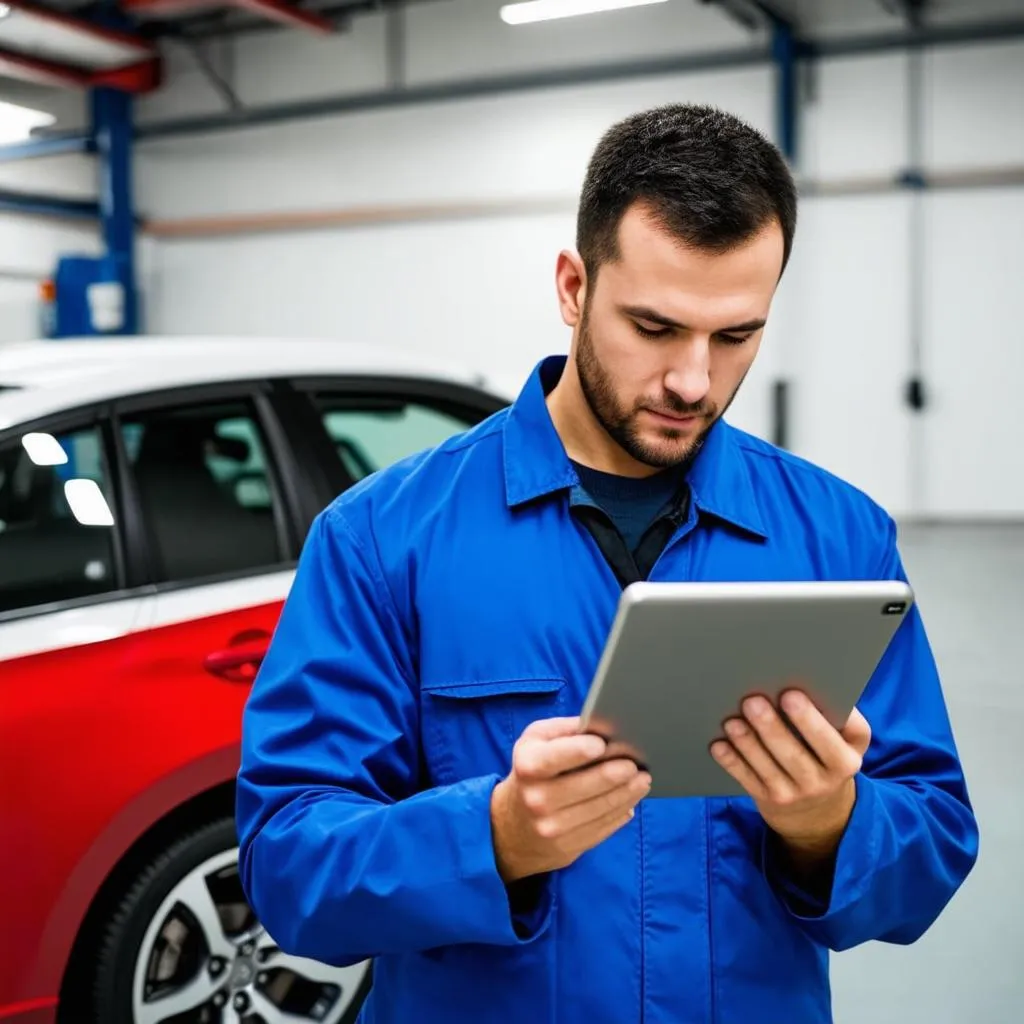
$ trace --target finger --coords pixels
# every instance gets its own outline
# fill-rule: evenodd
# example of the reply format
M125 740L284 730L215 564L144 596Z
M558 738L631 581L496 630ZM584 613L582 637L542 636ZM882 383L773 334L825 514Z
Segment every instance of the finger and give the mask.
M797 785L794 781L779 765L765 747L761 739L746 720L742 718L735 718L727 721L724 728L728 740L747 764L755 773L771 797L775 799L782 799L792 793Z
M640 772L632 761L618 759L606 761L555 777L530 780L522 785L522 798L526 807L538 817L551 816L566 808L603 796L634 780Z
M639 776L610 793L570 807L538 824L541 832L549 838L560 838L564 845L590 846L633 817L636 805L646 796L650 788L649 777L646 781Z
M757 696L743 702L743 711L748 725L756 734L767 756L780 770L783 776L787 776L801 789L806 789L819 781L823 774L822 767L815 756L794 733L765 697ZM760 774L761 755L755 753L759 763L747 759ZM747 758L747 751L744 746L737 744L742 754ZM762 774L763 780L771 786L771 780ZM768 771L772 768L765 762Z
M565 772L580 768L598 759L604 754L606 747L605 741L598 736L587 734L562 735L552 739L539 739L524 735L513 748L513 771L524 779L549 779Z
M522 738L528 737L543 739L553 739L565 736L575 735L579 733L580 719L579 715L569 717L555 717L539 719L528 725L522 734Z
M719 765L755 800L762 801L767 799L768 793L762 781L750 767L728 740L718 740L711 744L710 751L712 756Z
M844 775L856 773L860 766L860 755L832 725L806 695L799 691L789 691L781 695L780 704L794 725L800 732L827 771Z

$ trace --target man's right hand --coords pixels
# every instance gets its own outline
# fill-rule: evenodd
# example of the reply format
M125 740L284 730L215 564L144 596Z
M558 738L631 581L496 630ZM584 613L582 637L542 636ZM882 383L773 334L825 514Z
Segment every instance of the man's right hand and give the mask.
M639 770L632 760L618 758L592 764L605 754L607 743L599 736L579 732L579 718L550 718L534 722L524 731L514 747L511 773L494 788L491 804L492 833L498 870L505 883L567 866L627 823L633 816L635 805L650 791L650 774Z

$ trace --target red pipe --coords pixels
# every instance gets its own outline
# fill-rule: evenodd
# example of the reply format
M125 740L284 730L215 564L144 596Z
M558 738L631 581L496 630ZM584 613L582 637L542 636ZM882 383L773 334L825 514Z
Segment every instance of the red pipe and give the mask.
M335 24L321 15L299 9L285 0L123 0L122 6L125 12L143 14L174 14L191 13L198 10L222 7L226 4L240 8L289 26L303 28L326 34L335 32Z

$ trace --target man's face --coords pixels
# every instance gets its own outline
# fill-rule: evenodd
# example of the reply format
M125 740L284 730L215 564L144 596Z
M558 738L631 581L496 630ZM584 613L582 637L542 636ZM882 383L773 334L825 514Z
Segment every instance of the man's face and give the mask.
M676 465L693 455L711 426L728 408L756 356L781 269L783 250L782 230L775 222L733 252L713 255L686 248L641 208L633 207L622 220L619 237L620 259L600 266L596 284L584 292L583 308L575 323L574 358L581 389L595 419L641 472ZM564 312L566 290L560 268Z

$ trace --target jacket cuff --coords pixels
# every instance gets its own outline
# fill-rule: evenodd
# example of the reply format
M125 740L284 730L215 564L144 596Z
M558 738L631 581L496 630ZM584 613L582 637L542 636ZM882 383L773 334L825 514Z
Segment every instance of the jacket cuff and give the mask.
M797 919L823 924L858 901L864 893L866 880L870 876L874 859L875 839L872 826L877 798L871 781L861 773L855 777L856 795L853 809L846 828L830 863L823 866L820 884L796 881L786 863L780 840L765 827L761 851L762 873L784 907Z
M554 904L550 875L529 876L506 885L499 872L494 850L494 840L490 814L490 803L493 789L501 779L497 776L487 776L455 784L452 788L464 790L472 796L474 824L468 830L473 839L465 846L473 861L464 867L464 871L486 885L488 901L501 908L500 936L494 937L502 944L528 944L543 935L551 925ZM476 806L481 797L483 806Z

